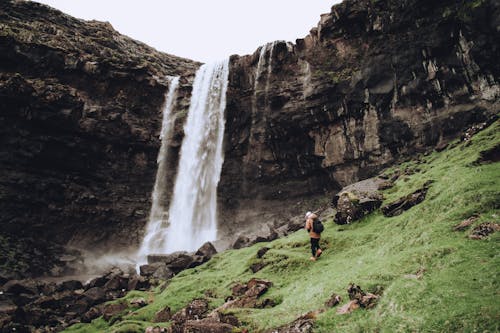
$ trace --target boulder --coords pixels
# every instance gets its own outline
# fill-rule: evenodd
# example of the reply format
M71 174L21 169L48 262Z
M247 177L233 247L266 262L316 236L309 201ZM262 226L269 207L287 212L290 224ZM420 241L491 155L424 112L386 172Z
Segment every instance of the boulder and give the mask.
M83 283L82 285L81 281L75 280L66 280L68 281L63 281L63 282L59 284L57 289L60 291L65 290L72 290L83 289Z
M159 268L164 267L166 268L166 264L163 262L154 262L154 263L142 265L139 268L140 271L140 275L143 276L148 277L153 275Z
M84 292L83 295L84 299L88 302L89 305L93 305L101 303L105 301L106 301L106 293L104 289L99 287L94 287Z
M167 257L165 262L168 268L174 272L176 274L185 269L190 268L191 264L196 260L193 259L195 259L193 255L190 255L185 252L176 252L171 254Z
M37 282L31 279L26 279L24 280L11 280L7 282L3 285L2 290L6 293L17 295L22 294L33 295L37 295L39 291L38 290L38 286Z
M147 290L151 287L151 283L150 282L146 277L137 275L133 275L129 280L127 286L127 290Z
M336 206L337 212L334 219L335 223L340 224L348 224L357 220L380 207L383 199L383 195L379 191L380 186L388 181L378 177L375 177L358 182L345 187L333 198L332 203Z
M205 258L205 260L208 260L217 253L217 251L211 242L205 242L195 253L195 255L201 256Z
M151 276L152 278L162 280L168 280L172 278L175 274L172 270L165 265L161 265Z

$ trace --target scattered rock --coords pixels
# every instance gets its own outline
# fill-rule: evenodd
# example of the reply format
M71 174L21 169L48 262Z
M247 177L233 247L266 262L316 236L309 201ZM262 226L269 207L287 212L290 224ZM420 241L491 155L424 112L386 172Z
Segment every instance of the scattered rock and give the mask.
M119 314L125 310L128 306L127 304L123 302L119 302L119 303L110 304L106 304L103 308L102 315L104 320L108 321L113 317Z
M382 207L381 209L384 215L388 217L396 216L401 214L405 211L418 204L422 202L425 198L430 185L433 182L429 181L424 184L423 187L410 194Z
M469 236L470 239L480 240L486 238L491 234L495 232L500 230L500 225L496 223L490 222L485 222L474 228Z
M166 269L166 264L163 262L153 262L153 263L142 265L139 267L140 275L143 276L148 277L153 275L156 271L162 267L165 267Z
M259 249L257 253L257 258L261 258L271 249L267 247L263 247Z
M444 151L448 146L449 144L447 142L443 141L439 143L435 146L435 151L440 152Z
M196 251L195 255L203 257L205 261L207 261L213 256L218 253L217 252L217 251L211 242L206 242Z
M147 305L148 305L148 303L144 298L140 297L141 298L136 298L129 301L129 304L132 306L139 307L143 307Z
M184 308L180 310L172 316L172 320L177 323L183 323L189 320L197 320L203 318L208 311L208 302L204 299L194 299L189 305Z
M11 280L4 284L2 288L3 292L17 295L21 294L36 295L38 294L38 286L37 282L31 279L27 279L23 280Z
M339 304L342 300L341 296L336 294L333 294L330 298L330 299L325 302L325 306L330 308L334 307Z
M337 310L337 314L343 315L341 314L347 314L352 312L360 307L359 304L358 300L351 300L346 304L341 307Z
M230 333L234 332L234 326L229 324L216 321L210 318L206 318L199 320L189 320L184 323L182 332L203 333Z
M455 231L464 231L470 227L479 217L479 215L472 215L472 216L464 220L460 223L454 226L453 229Z
M158 322L166 322L171 320L172 318L171 310L168 306L163 309L157 312L154 317L153 320L153 322L157 323Z
M92 307L82 316L81 321L84 323L89 323L93 320L101 316L102 314L102 310L98 307Z
M370 293L366 293L358 286L354 284L350 284L347 290L350 300L356 300L361 307L364 308L373 308L376 304L380 296Z
M255 273L261 270L268 265L270 264L268 263L263 261L259 261L259 262L252 263L249 268L253 272L251 273Z
M93 305L101 303L105 301L106 301L106 294L103 288L98 287L94 287L84 292L83 297L88 301L89 305Z

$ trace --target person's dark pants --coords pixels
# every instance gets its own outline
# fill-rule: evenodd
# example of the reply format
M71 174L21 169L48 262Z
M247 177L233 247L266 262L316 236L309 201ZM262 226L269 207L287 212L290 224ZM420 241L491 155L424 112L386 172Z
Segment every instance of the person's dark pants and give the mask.
M318 238L310 238L311 248L312 256L315 257L316 255L317 250L321 248L320 247L319 245L320 239Z

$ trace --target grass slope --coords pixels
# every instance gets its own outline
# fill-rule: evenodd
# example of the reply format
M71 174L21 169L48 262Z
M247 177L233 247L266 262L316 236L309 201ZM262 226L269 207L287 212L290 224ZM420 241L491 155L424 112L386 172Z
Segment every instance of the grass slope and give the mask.
M265 296L280 304L272 308L232 310L251 332L259 332L291 322L308 311L322 308L333 292L340 294L345 303L348 299L346 288L350 282L358 283L365 291L384 290L377 307L370 310L359 309L348 315L336 315L336 307L319 314L313 328L316 332L500 332L500 253L499 248L500 233L495 233L485 240L472 240L467 237L470 231L460 232L452 231L452 227L475 213L481 214L474 226L486 221L499 222L500 184L500 168L498 163L477 164L479 153L500 144L500 124L498 121L474 137L469 143L459 142L444 152L421 156L418 161L408 162L386 171L389 175L397 169L413 170L413 174L400 177L395 186L384 193L385 204L419 189L427 180L434 180L424 202L396 217L388 218L376 212L350 225L338 226L328 220L322 241L324 255L316 262L309 262L309 241L307 233L302 230L287 237L268 243L260 243L248 248L221 252L205 265L185 271L172 279L164 290L147 293L134 292L126 298L142 295L153 301L150 305L124 315L121 321L111 326L100 318L89 325L77 324L66 332L143 332L157 311L168 305L175 312L197 297L207 297L213 307L223 304L224 298L231 294L230 287L236 282L245 282L254 276L270 280L274 284ZM257 260L269 262L268 266L254 275L248 267ZM262 245L272 248L262 259L256 259L256 252ZM417 277L416 272L423 272L422 277Z

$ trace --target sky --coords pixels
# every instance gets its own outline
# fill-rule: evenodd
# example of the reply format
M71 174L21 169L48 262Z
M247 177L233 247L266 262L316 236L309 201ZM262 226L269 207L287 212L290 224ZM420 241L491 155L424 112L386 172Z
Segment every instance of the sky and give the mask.
M308 34L310 29L316 26L322 13L329 13L332 6L341 0L36 0L76 17L87 20L109 21L118 32L150 45L160 51L198 61L205 62L221 60L233 54L245 55L253 53L260 45L277 40L284 40L294 42L298 38L303 38Z

